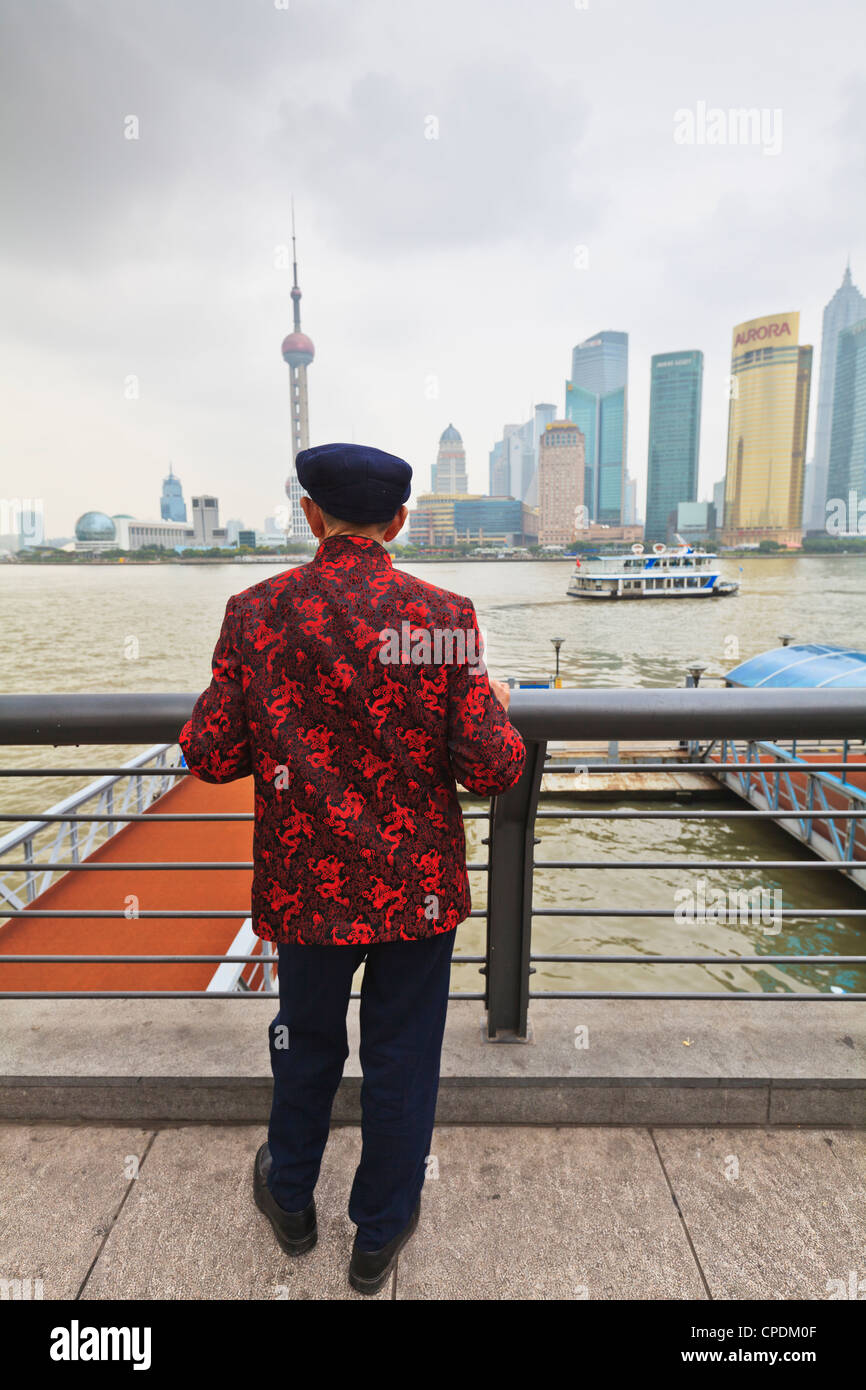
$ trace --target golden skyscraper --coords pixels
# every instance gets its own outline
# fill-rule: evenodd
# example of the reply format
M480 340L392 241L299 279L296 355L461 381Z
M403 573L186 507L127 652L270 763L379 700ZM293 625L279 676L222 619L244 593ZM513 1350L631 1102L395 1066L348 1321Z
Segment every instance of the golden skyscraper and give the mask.
M799 345L799 312L790 312L747 321L733 329L723 544L736 544L774 540L785 546L798 546L802 540L802 516L805 452L813 347Z

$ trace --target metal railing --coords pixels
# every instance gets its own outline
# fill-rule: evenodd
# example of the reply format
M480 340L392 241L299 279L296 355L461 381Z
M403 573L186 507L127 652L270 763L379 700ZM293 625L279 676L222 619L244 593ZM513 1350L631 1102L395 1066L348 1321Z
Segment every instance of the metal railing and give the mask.
M529 1001L534 998L789 1000L865 1000L866 994L817 992L530 990L530 977L539 963L642 965L765 965L774 963L864 966L866 955L765 955L531 954L533 918L674 918L675 909L535 905L533 891L535 870L755 869L840 870L847 864L822 860L577 860L536 858L536 827L543 821L708 819L802 821L804 808L788 809L776 802L759 809L610 809L538 810L543 773L568 765L547 762L550 740L598 740L617 749L625 742L675 741L691 750L689 762L652 757L641 762L580 757L582 785L597 773L700 770L716 777L742 773L742 763L729 755L738 742L778 750L778 756L760 765L763 775L790 770L791 760L783 742L808 739L845 741L845 760L820 763L821 776L852 772L846 753L866 728L866 695L861 691L650 689L513 691L511 714L528 747L521 780L486 811L466 811L468 818L489 819L488 860L468 866L487 877L487 909L471 913L487 920L485 956L456 956L455 964L478 966L485 989L452 997L484 1000L488 1038L521 1039L527 1037ZM192 695L0 696L0 744L33 745L160 743L169 746L188 717L195 699ZM238 918L244 924L226 956L47 956L0 954L0 963L212 961L220 966L204 997L243 997L273 990L273 965L256 937L253 951L248 910L159 909L138 915L156 918ZM0 812L0 821L64 826L131 822L252 820L252 813L162 813L157 810L79 812L65 806L41 814ZM251 869L250 863L105 864L31 860L6 862L6 871L77 872L102 868ZM855 826L866 813L861 791L842 777L837 785L853 794L845 808L822 807L816 820L846 825L844 844L856 844ZM0 997L202 997L202 991L120 991L6 991ZM100 774L101 778L139 777L140 771L131 767L91 769L0 769L0 777ZM23 906L0 910L2 917L123 918L125 912L101 909L41 910ZM783 909L785 919L866 918L866 908L802 909ZM185 775L184 768L159 767L167 779ZM246 965L254 968L257 984L242 978Z

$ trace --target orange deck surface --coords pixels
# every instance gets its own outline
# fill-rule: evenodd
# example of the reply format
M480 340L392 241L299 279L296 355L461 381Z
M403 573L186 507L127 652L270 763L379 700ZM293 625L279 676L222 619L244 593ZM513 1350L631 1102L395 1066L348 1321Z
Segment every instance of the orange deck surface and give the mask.
M227 951L244 918L21 919L10 919L0 932L0 990L204 990L219 964L2 964L3 954L218 954ZM167 870L73 871L60 877L28 907L34 909L98 908L125 911L127 895L137 895L140 910L173 909L241 910L249 915L252 871L222 870ZM252 820L228 822L136 822L127 824L83 862L117 862L188 861L231 862L252 860ZM252 812L253 801L252 778L221 785L206 784L188 776L148 808L148 812ZM44 847L37 854L38 861L50 859Z

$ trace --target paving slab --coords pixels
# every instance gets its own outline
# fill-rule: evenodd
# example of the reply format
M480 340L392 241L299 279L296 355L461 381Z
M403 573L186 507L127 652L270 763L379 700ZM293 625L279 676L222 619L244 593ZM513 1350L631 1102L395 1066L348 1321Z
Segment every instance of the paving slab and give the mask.
M857 1131L719 1129L657 1130L655 1140L713 1299L828 1299L834 1290L851 1287L851 1272L866 1291L866 1135Z
M439 1174L425 1183L418 1233L399 1257L396 1290L397 1299L492 1300L527 1299L703 1299L705 1292L649 1132L635 1129L561 1128L511 1129L480 1127L435 1129L431 1155Z
M360 1133L347 1128L331 1132L316 1193L319 1239L314 1250L299 1258L286 1257L277 1244L268 1220L256 1209L252 1197L253 1155L266 1136L261 1128L200 1126L161 1130L157 1135L133 1191L102 1250L82 1295L83 1299L191 1299L279 1300L360 1299L347 1282L347 1268L355 1230L346 1211L353 1176L360 1154ZM392 1279L376 1298L392 1298Z
M133 1184L131 1174L154 1135L142 1129L19 1125L0 1125L0 1280L22 1281L22 1291L6 1291L0 1296L41 1296L47 1299L74 1299ZM38 1295L34 1281L42 1281Z

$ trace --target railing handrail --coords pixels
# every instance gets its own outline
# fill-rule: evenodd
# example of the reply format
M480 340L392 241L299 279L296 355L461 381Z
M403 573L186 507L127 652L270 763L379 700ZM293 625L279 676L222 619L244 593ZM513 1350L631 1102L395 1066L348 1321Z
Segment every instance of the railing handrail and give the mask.
M533 741L654 738L696 739L725 736L756 740L817 736L851 738L853 728L861 725L866 736L866 690L797 689L597 688L574 690L513 690L511 698L511 718L524 737ZM173 742L192 711L197 695L186 693L107 693L89 694L0 695L0 744L115 744Z
M510 715L527 742L526 767L517 784L492 802L488 864L475 866L488 874L488 930L485 961L485 994L464 996L484 999L487 1007L489 1037L526 1037L530 991L532 918L540 913L533 908L534 829L548 740L606 741L612 759L620 741L677 741L686 752L699 740L742 741L750 746L813 738L859 742L866 733L866 690L758 690L665 688L558 690L513 690ZM197 699L196 694L120 693L0 696L0 745L82 745L174 744ZM730 997L725 995L557 991L549 997L662 998ZM795 993L791 994L732 994L733 998L862 999L860 994ZM29 909L28 916L117 916L100 909L45 912ZM117 997L188 997L174 992L119 991ZM197 917L204 911L163 909L142 916ZM743 773L773 773L766 763L741 763ZM782 751L786 777L804 766ZM606 909L568 909L567 915L609 914ZM654 916L659 912L619 910L621 915ZM247 912L221 911L212 915L247 918ZM804 815L820 821L820 807L810 807ZM802 768L821 778L820 763ZM75 822L94 818L65 812ZM676 773L676 761L658 769ZM96 997L114 997L115 992L97 992ZM706 761L707 771L718 770L714 762ZM26 915L16 908L9 916ZM237 813L220 818L242 819Z

